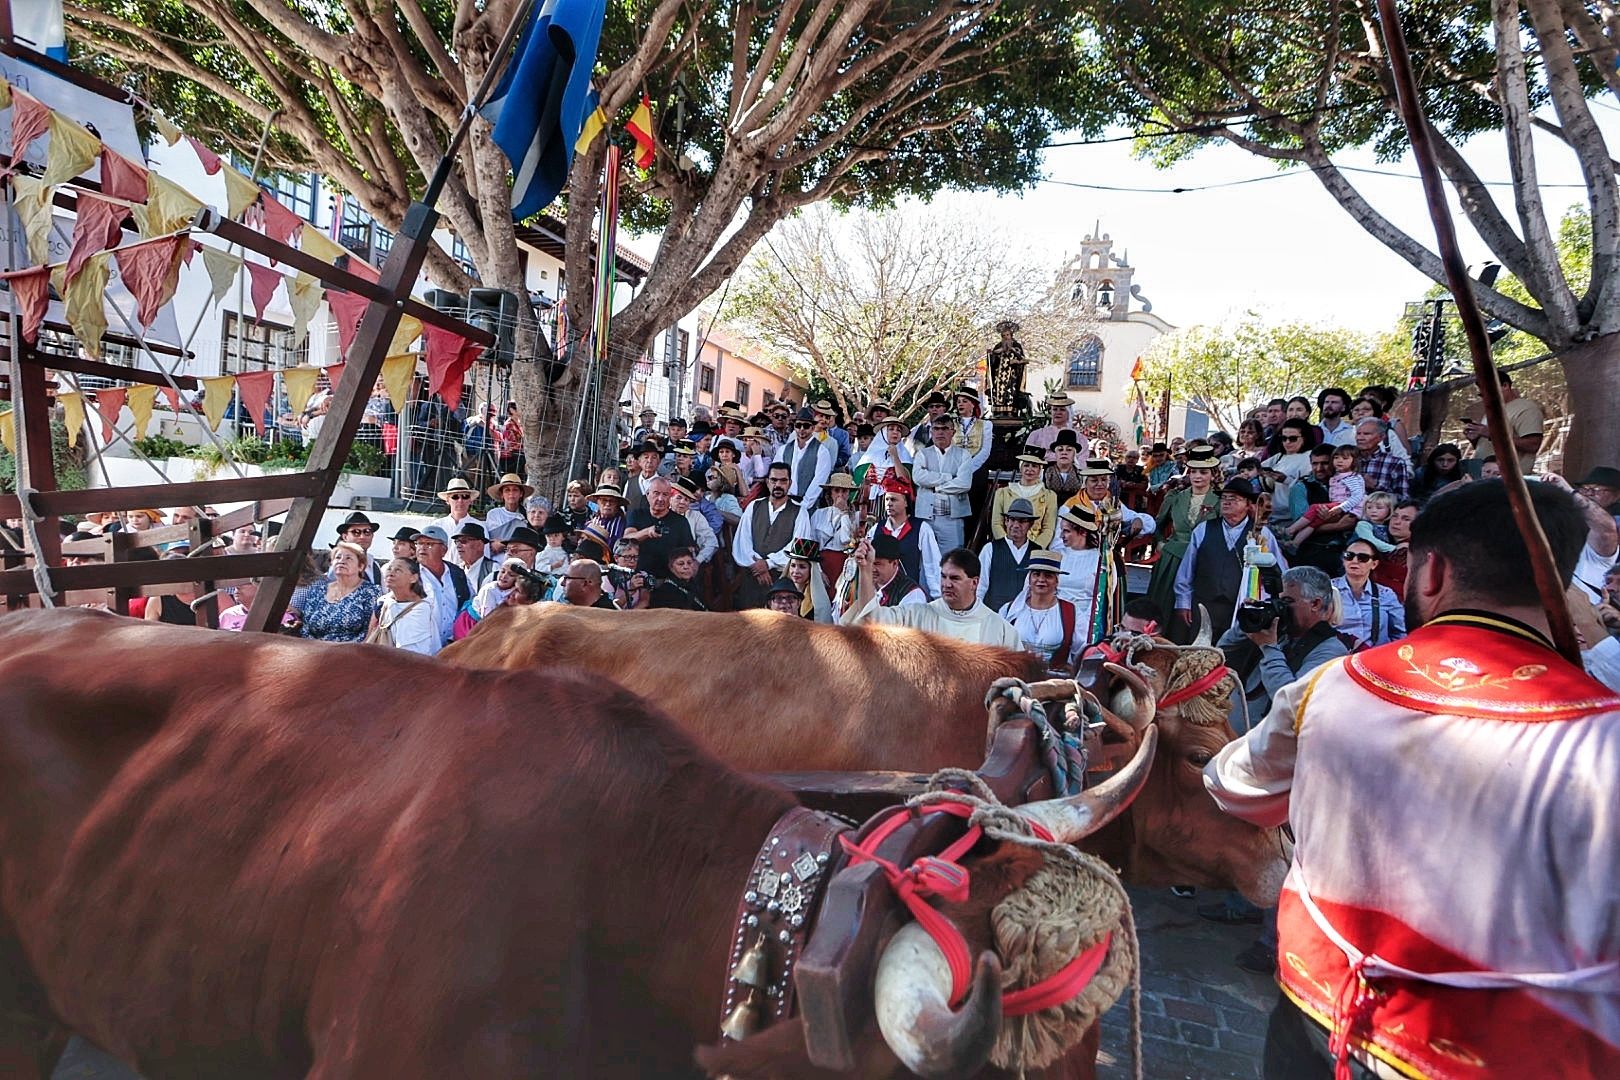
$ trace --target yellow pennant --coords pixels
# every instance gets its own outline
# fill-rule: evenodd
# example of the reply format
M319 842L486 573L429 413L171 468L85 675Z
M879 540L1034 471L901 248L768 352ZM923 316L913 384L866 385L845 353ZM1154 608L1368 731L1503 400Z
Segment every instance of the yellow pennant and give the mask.
M152 415L153 404L158 387L152 384L141 384L130 387L125 401L133 414L135 439L145 438Z
M234 376L218 376L201 379L204 390L203 411L211 429L217 429L232 398L235 382Z
M76 447L85 419L86 412L84 399L80 392L57 393L56 401L64 408L64 424L69 448Z
M154 125L169 146L175 145L181 137L181 130L161 112L153 112L152 117Z
M90 257L72 283L62 290L66 320L84 351L91 359L100 359L102 354L102 339L108 326L104 298L112 264L112 252L104 251Z
M0 443L9 453L16 455L15 423L12 409L8 409L0 415Z
M334 263L338 258L350 254L347 249L335 242L323 232L313 227L305 227L301 232L299 238L299 249L328 263Z
M301 271L288 287L289 302L294 318L294 344L301 344L307 336L309 323L317 311L324 297L324 290L321 288L319 278Z
M215 247L204 247L202 252L204 265L212 285L212 299L216 304L223 298L230 287L235 282L243 260L242 256Z
M597 137L606 125L608 119L604 111L599 105L585 118L575 146L575 152L579 154L586 153Z
M177 184L163 177L155 169L147 172L148 196L143 234L147 238L173 233L189 225L197 211L203 207L203 203Z
M9 81L2 75L0 75L0 108L5 108L10 107L12 103L11 88Z
M101 141L81 124L62 113L51 110L48 121L49 142L42 182L49 186L70 180L82 174L96 162L102 147Z
M30 263L36 265L48 262L52 207L53 187L37 179L16 174L12 180L14 192L14 209L25 230Z
M405 353L386 357L381 369L381 377L388 392L390 400L396 411L403 411L407 402L411 381L414 375L419 354L413 353Z
M295 417L302 414L313 391L320 372L320 368L310 367L297 367L282 370L282 376L290 410Z
M260 196L262 190L252 179L227 164L222 170L227 196L227 214L233 220L239 219L242 215Z
M409 315L402 315L388 349L388 355L392 356L404 352L423 334L423 323L418 319Z

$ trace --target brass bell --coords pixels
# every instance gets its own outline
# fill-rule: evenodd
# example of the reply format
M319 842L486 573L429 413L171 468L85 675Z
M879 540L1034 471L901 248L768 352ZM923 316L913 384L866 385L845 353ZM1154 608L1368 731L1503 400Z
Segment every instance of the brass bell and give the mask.
M760 1010L754 999L756 991L749 989L747 997L730 1012L722 1023L720 1030L724 1037L737 1041L741 1041L757 1029L760 1018Z
M742 954L731 972L731 978L742 985L753 988L765 987L769 980L768 972L769 960L765 938L762 933L759 938Z

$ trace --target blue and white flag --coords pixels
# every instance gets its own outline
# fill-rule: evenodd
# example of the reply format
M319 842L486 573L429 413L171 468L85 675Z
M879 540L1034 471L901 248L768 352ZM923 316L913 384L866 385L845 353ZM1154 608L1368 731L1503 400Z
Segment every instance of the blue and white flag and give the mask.
M63 0L12 0L11 7L12 30L14 37L30 45L37 51L63 62L67 61L63 7Z
M525 219L549 205L564 187L581 127L594 102L590 84L605 12L606 0L544 0L523 32L513 60L480 114L494 126L494 140L507 156L513 167L512 211L515 219Z

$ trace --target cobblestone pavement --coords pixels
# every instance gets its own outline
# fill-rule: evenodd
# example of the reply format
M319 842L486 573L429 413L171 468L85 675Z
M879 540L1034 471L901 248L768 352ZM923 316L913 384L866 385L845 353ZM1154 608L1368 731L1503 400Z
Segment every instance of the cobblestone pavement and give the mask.
M1266 1019L1277 993L1271 979L1242 971L1232 964L1233 956L1256 938L1257 926L1220 926L1197 917L1195 900L1175 898L1166 890L1131 890L1142 952L1142 1039L1145 1077L1151 1080L1258 1079ZM1128 1002L1124 999L1105 1016L1098 1080L1123 1080L1130 1075ZM138 1080L137 1075L81 1040L74 1041L52 1080Z

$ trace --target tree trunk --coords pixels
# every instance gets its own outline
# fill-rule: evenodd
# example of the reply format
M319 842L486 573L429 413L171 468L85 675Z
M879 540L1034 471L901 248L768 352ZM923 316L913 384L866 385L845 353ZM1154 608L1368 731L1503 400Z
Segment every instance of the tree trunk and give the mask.
M1564 442L1562 473L1574 483L1594 467L1620 465L1620 423L1616 423L1613 414L1620 397L1620 334L1610 334L1573 346L1559 358L1566 382L1571 420Z

